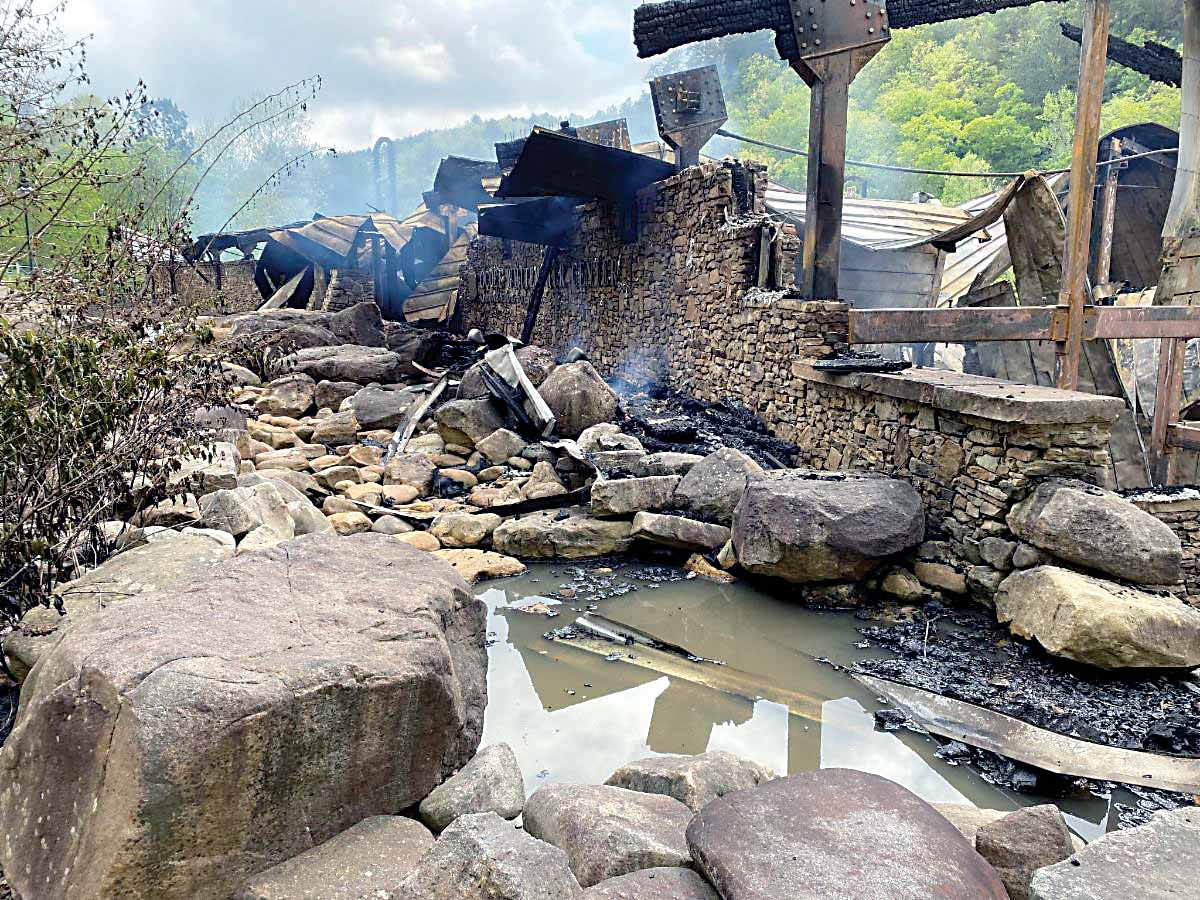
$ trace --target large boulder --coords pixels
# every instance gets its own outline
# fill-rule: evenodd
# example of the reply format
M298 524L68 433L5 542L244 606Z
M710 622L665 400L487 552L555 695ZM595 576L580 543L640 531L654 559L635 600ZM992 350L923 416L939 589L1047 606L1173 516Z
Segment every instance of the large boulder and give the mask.
M523 574L528 568L517 559L498 553L476 549L442 549L434 551L434 555L451 565L464 579L473 584L486 579L505 577ZM376 529L380 522L375 521Z
M540 386L539 391L556 418L558 432L565 437L577 438L587 429L595 425L613 422L619 415L619 397L603 380L590 362L581 361L557 366Z
M320 409L329 409L336 412L343 402L361 390L361 386L354 382L346 381L321 381L316 384L315 391L315 405Z
M297 372L285 375L273 380L265 387L264 391L254 403L257 413L281 416L298 417L303 415L315 404L316 390L316 382L307 374Z
M125 602L135 597L201 578L209 569L234 556L234 540L223 532L185 528L180 532L165 530L154 532L146 543L120 552L96 568L55 590L64 605L65 616L52 608L36 607L25 614L15 630L4 639L3 650L10 667L18 677L24 678L35 663L66 631L96 611Z
M229 340L238 345L257 348L270 347L287 353L298 349L345 344L381 347L385 346L386 340L378 307L372 302L363 302L336 313L315 312L291 309L279 309L238 315L225 320L232 327Z
M706 458L696 454L683 453L671 451L661 451L654 453L648 454L634 461L631 466L632 474L639 477L645 477L659 475L674 475L685 476L698 464Z
M286 358L285 363L294 371L307 374L317 381L347 381L365 385L373 383L388 384L402 380L404 372L402 362L398 355L383 347L341 345L332 347L326 346L302 349Z
M645 454L645 449L640 440L634 436L623 433L618 425L611 423L603 423L584 430L577 439L578 448L585 454L593 454L599 452L615 452L624 451Z
M593 514L602 516L627 516L643 511L657 511L672 508L675 489L680 481L679 476L655 476L644 478L606 479L597 481L592 487L591 500Z
M407 452L394 455L384 467L384 485L407 485L417 490L420 495L426 495L431 491L434 476L437 468L430 456L423 452Z
M417 867L394 891L394 900L474 900L578 900L580 889L563 851L520 830L494 813L479 813L460 817L445 830Z
M730 448L722 448L691 466L678 485L675 496L676 505L682 510L699 519L723 525L730 525L734 512L744 493L748 480L763 473L761 466L743 452Z
M409 413L419 401L419 395L406 390L390 390L377 387L364 387L345 402L357 420L358 428L365 431L384 429L394 430L405 421Z
M959 831L925 802L899 785L875 775L844 769L824 769L770 781L757 787L729 794L701 809L687 829L688 843L697 866L725 900L847 900L851 898L886 898L890 900L981 900L1006 898L1005 888L994 871L968 844Z
M202 577L89 617L87 628L73 628L42 659L25 684L18 721L0 756L0 863L20 895L46 900L73 897L227 898L249 877L330 838L362 819L411 807L470 759L478 744L486 698L485 611L450 567L390 537L373 535L312 536L225 562Z
M994 599L999 622L1008 624L1014 634L1036 641L1049 653L1104 669L1177 667L1186 669L1200 665L1200 611L1167 594L1154 594L1055 566L1041 566L1012 574L1002 582Z
M522 821L527 832L560 848L567 854L573 872L583 887L589 887L606 879L647 868L690 865L691 861L684 835L691 817L689 809L673 798L607 786L567 784L551 784L538 789L526 802Z
M177 461L179 466L171 474L167 482L171 489L179 492L192 491L198 496L217 490L235 487L241 456L236 446L228 442L217 442Z
M707 552L718 550L730 539L730 529L724 526L706 523L684 517L647 512L640 512L634 516L632 527L632 538L677 549Z
M563 519L551 511L506 519L492 534L493 547L497 552L522 559L579 559L624 553L632 542L630 522L594 518L577 508L568 511Z
M713 888L691 869L675 867L659 867L647 869L605 880L585 890L579 900L721 900Z
M869 475L821 476L796 471L750 481L734 516L732 539L739 564L752 574L782 578L795 583L854 581L870 573L882 560L919 544L924 538L925 522L920 495L905 481Z
M500 412L492 401L485 399L478 400L459 400L446 403L439 408L434 417L439 427L439 432L448 443L456 443L468 446L474 446L504 426L504 421Z
M214 492L201 498L200 505L203 524L208 528L226 532L239 539L263 525L278 533L290 537L294 536L295 525L278 485L264 479L261 483Z
M527 345L516 350L515 354L531 383L537 388L541 386L556 366L555 356L549 350L535 345ZM481 375L484 362L480 360L468 369L464 374L458 389L457 399L479 399L491 396Z
M417 375L422 374L413 364L418 364L427 368L434 364L445 339L443 334L425 329L411 327L397 322L389 322L385 325L386 339L386 346L400 357L407 374Z
M433 834L417 821L400 816L372 816L361 821L329 840L252 878L236 896L236 900L360 900L371 897L387 897L397 884L410 874L434 842Z
M1007 518L1008 526L1019 538L1063 560L1126 580L1145 584L1166 585L1180 581L1182 552L1179 538L1167 525L1118 495L1078 481L1056 479L1041 483L1033 494L1013 508Z
M609 777L606 784L631 790L670 796L697 812L710 802L729 793L754 787L776 777L770 769L726 751L712 751L694 756L668 756L652 757L630 763L620 768Z
M523 777L514 752L508 744L501 743L482 748L464 768L438 787L420 803L419 812L422 821L435 831L441 831L463 815L492 812L506 819L513 819L521 813L525 798Z
M1038 870L1033 876L1029 896L1034 900L1172 900L1196 895L1196 873L1200 868L1200 808L1189 806L1157 813L1145 824L1137 827L1108 832L1065 861Z

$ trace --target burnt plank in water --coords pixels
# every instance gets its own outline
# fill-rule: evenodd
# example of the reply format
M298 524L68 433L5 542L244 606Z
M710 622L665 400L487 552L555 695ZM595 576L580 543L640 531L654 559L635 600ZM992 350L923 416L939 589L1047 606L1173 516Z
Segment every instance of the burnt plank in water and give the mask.
M1191 794L1200 793L1200 761L1108 746L1066 736L1037 727L1015 718L962 701L872 676L855 675L862 684L890 700L910 715L917 724L935 735L968 744L1053 773Z

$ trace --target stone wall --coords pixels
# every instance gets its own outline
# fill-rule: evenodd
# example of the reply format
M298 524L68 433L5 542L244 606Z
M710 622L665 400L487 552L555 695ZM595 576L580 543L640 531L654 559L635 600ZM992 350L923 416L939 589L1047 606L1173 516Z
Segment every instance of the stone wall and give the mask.
M1200 608L1200 492L1189 488L1178 494L1149 494L1135 495L1130 498L1136 505L1153 515L1172 529L1180 539L1183 552L1183 585L1187 602Z
M151 279L153 297L163 299L174 297L179 303L194 306L202 313L230 313L250 311L257 308L263 301L254 280L256 261L251 259L215 264L208 262L198 262L192 265L182 264L173 267L159 266L152 272Z
M798 446L797 464L824 470L865 470L906 478L923 494L931 533L914 566L922 579L936 588L988 598L1010 564L1014 545L1004 520L1009 508L1043 476L1067 476L1106 486L1110 472L1107 445L1110 427L1124 405L1117 399L1027 386L933 369L914 369L898 375L829 375L811 364L847 348L848 305L799 299L788 292L798 246L795 236L766 221L762 215L763 171L707 163L660 183L639 194L639 238L629 245L620 241L619 210L599 202L582 207L574 249L562 255L552 271L533 341L561 353L574 344L584 348L604 375L636 383L651 379L704 401L731 398L753 410L775 435ZM518 334L543 254L542 247L482 238L472 242L463 276L464 326Z
M374 281L372 273L346 269L334 269L330 274L328 285L320 309L332 312L340 311L361 302L374 301Z

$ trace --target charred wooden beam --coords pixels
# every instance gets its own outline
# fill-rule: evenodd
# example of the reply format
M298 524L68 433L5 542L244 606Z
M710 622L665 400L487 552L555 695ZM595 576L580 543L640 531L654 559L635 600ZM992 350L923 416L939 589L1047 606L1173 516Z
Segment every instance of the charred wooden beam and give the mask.
M1148 40L1143 46L1110 36L1107 54L1108 59L1147 76L1154 81L1176 87L1182 87L1183 61L1181 54L1170 47ZM1077 43L1082 43L1082 29L1064 21L1060 26L1063 36Z
M729 35L770 29L776 32L776 46L782 58L793 59L801 55L794 29L792 5L786 0L766 0L760 3L749 0L667 0L667 2L642 5L635 10L634 36L639 56L645 58L691 43ZM991 13L1010 8L1029 6L1040 0L888 0L887 11L891 29L904 28Z

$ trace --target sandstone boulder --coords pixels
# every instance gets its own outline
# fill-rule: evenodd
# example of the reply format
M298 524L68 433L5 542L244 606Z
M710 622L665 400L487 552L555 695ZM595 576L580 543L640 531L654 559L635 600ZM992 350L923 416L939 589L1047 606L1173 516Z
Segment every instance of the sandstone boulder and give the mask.
M534 465L530 475L523 486L521 492L523 498L530 500L563 495L569 492L567 488L552 465L546 461L539 461Z
M975 807L967 803L935 803L931 805L945 818L961 832L971 846L975 846L976 837L981 827L991 824L1005 817L1010 812L1006 811Z
M1196 871L1200 865L1200 808L1190 806L1157 813L1145 825L1106 833L1065 861L1038 870L1033 876L1029 896L1034 900L1170 900L1195 895Z
M412 872L435 841L429 830L415 820L399 816L372 816L361 821L327 841L250 879L235 900L353 900L390 895L390 891Z
M646 512L639 512L633 519L632 538L678 549L707 552L719 550L730 538L731 530L723 526L706 523L684 517Z
M580 450L585 453L629 451L645 454L645 449L639 439L631 435L624 434L618 425L611 423L602 423L586 429L578 436L577 443Z
M403 365L399 356L384 347L348 345L313 347L299 350L284 361L294 371L307 374L317 381L350 381L364 386L373 383L390 384L403 380Z
M386 342L379 310L374 302L363 302L335 313L314 312L291 309L272 310L238 315L228 320L233 326L229 340L248 346L277 348L288 352L300 348L349 344L382 347Z
M434 555L451 565L466 581L473 584L486 579L512 576L522 574L527 570L526 566L517 559L494 552L475 549L446 549L434 551Z
M1154 585L1174 584L1181 579L1181 541L1167 525L1116 494L1076 481L1055 479L1040 484L1031 496L1013 508L1007 519L1010 528L1017 537L1063 560L1125 580Z
M198 497L213 491L235 487L241 456L236 446L232 443L221 441L213 444L194 455L186 457L179 461L179 468L171 474L168 483L175 490L191 490Z
M443 404L437 411L434 417L439 427L439 432L446 443L458 443L472 447L498 430L504 427L503 417L493 402L487 398L478 400L458 400Z
M917 545L923 540L925 523L920 495L905 481L873 476L812 477L806 473L794 472L750 481L735 514L732 538L739 564L752 574L782 578L795 583L853 581L864 577L884 559Z
M309 375L296 372L277 378L266 385L263 393L255 402L255 410L259 413L296 417L304 415L314 404L316 392L316 383Z
M569 438L576 438L587 429L595 425L613 422L619 415L619 399L615 392L605 383L590 362L581 361L557 366L540 386L539 391L556 418L558 433Z
M661 867L648 869L605 880L585 890L581 896L581 900L721 900L713 888L691 869L672 867Z
M1071 837L1061 812L1051 803L1021 809L979 828L975 843L976 851L991 864L1005 884L1010 900L1028 900L1031 880L1038 869L1058 863L1070 857L1074 851Z
M374 430L379 429L394 430L404 422L409 412L419 401L415 393L404 390L389 390L378 387L364 387L344 402L352 411L358 422L358 428L362 430Z
M724 448L711 454L692 467L679 483L675 496L676 505L682 510L702 520L728 525L732 522L734 511L744 494L748 480L763 473L762 468L747 455L735 449Z
M631 790L669 796L683 803L694 811L698 811L712 801L729 793L754 787L776 777L770 769L726 751L711 751L700 755L651 757L622 766L608 778L606 784Z
M555 513L537 513L505 520L493 533L493 548L498 552L522 559L578 559L624 553L631 543L631 525L627 522L593 518L576 507L560 520Z
M320 535L233 559L195 580L90 616L87 628L73 629L46 654L25 684L18 721L0 756L0 863L20 895L46 900L73 897L150 897L225 900L249 878L372 815L388 814L415 804L472 756L478 744L487 692L484 606L449 567L388 537Z
M339 410L343 402L357 393L363 388L355 382L347 381L330 381L326 380L316 383L314 401L318 409L328 409L334 411Z
M388 322L385 327L386 339L386 346L400 357L406 374L415 375L423 374L414 365L414 363L427 367L434 363L440 351L444 338L443 334L425 329L411 327L399 322Z
M606 479L597 481L592 487L591 500L593 513L602 516L624 516L643 511L657 511L672 508L674 501L674 493L681 480L678 476L655 476L646 478Z
M997 616L1014 634L1037 641L1047 652L1104 669L1177 667L1188 668L1200 665L1200 611L1169 595L1154 594L1057 567L1042 566L1016 572L1002 582L995 598Z
M384 470L384 485L407 485L418 491L420 495L427 495L431 490L434 475L437 469L430 456L422 452L408 452L394 455L386 464Z
M501 428L476 443L477 448L492 464L501 464L511 457L518 456L529 443L519 435L507 429Z
M580 888L562 850L526 834L492 812L461 816L448 827L410 875L399 884L394 894L394 900L466 900L473 898L492 900L578 900Z
M1005 888L994 871L967 843L963 836L929 805L899 785L874 775L847 769L825 769L773 780L754 788L729 794L707 805L693 819L686 833L696 866L725 900L845 900L849 898L886 898L890 900L978 900L1006 898Z
M312 433L311 438L313 443L335 447L355 443L360 426L353 408L333 414L319 421Z
M500 516L488 513L448 512L440 515L435 519L429 529L431 534L437 538L444 548L468 548L477 547L486 542L501 523Z
M202 521L205 527L226 532L238 539L264 525L280 535L294 536L295 525L279 487L274 483L265 480L261 483L227 490L218 491L201 498Z
M63 633L96 611L125 602L142 594L149 593L201 578L210 568L234 556L234 541L224 533L186 528L180 532L169 530L154 533L149 540L117 554L96 568L55 590L64 604L65 616L52 608L36 607L27 612L15 630L4 638L3 651L15 674L23 678L46 650L55 644Z
M584 888L606 879L647 868L690 865L691 859L684 835L692 815L687 807L670 797L627 790L610 786L551 784L538 789L526 802L522 819L527 832L560 848L566 853L575 876Z
M482 748L466 766L437 788L420 803L419 812L422 821L436 832L440 832L463 815L492 812L505 819L514 819L521 813L525 798L523 777L515 755L508 744L501 743Z

